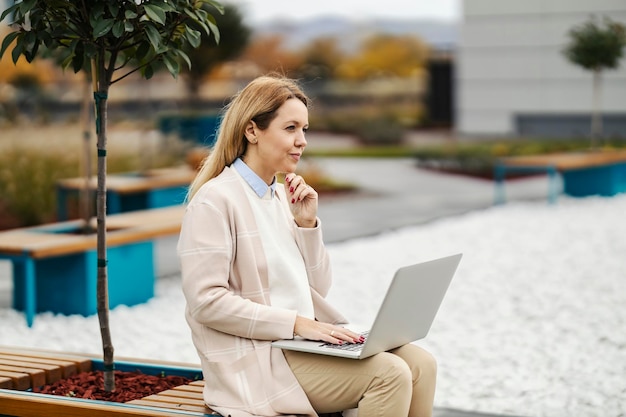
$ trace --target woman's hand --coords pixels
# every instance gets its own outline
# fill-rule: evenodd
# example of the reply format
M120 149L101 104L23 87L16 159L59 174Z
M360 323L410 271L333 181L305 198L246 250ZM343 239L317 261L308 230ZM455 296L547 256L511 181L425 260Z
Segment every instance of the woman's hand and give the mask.
M294 334L310 340L317 340L337 344L341 344L345 342L352 343L361 343L364 341L364 337L343 327L320 322L299 316L297 316L294 328Z
M296 222L298 226L311 228L316 226L318 203L318 194L312 187L308 186L302 177L293 173L286 174L284 186L289 202L289 206Z

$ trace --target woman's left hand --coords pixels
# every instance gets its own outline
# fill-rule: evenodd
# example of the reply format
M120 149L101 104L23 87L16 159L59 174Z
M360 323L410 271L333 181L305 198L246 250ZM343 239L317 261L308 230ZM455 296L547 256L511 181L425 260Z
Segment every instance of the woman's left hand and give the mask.
M296 222L301 227L316 227L318 203L318 194L311 186L307 185L302 177L293 173L286 174L284 186L289 202L289 206Z

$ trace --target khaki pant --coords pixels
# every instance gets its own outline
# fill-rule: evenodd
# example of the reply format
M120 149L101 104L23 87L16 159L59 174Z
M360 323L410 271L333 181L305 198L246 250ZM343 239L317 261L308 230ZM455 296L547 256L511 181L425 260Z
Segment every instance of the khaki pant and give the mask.
M399 348L361 360L348 359L315 354L283 350L285 358L318 414L358 408L358 417L428 417L432 415L436 381L437 366L435 360L431 354L416 345L408 344Z

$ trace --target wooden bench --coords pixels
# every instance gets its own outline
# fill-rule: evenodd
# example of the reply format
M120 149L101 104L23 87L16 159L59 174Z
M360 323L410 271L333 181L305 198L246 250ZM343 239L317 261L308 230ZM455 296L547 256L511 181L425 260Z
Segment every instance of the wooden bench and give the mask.
M626 192L626 151L597 151L560 153L524 156L501 158L496 164L494 170L494 177L496 185L495 204L505 203L504 182L507 172L543 172L548 174L548 201L552 203L556 201L558 175L562 175L565 194L574 196L601 195L609 196L622 192Z
M189 167L182 167L153 169L143 173L107 174L107 214L116 214L131 211L159 208L183 203L189 185L193 180L197 172ZM85 188L85 178L71 178L57 181L57 216L60 222L76 216L70 214L72 206L78 208L78 197L80 190ZM97 188L97 176L92 176L87 183L93 197ZM92 202L95 208L95 201L92 197Z
M64 314L94 314L96 308L95 283L97 279L96 234L84 235L72 233L81 226L81 221L76 220L26 228L14 229L0 232L0 258L12 261L14 294L13 301L14 308L25 311L27 325L32 326L37 311L52 311ZM185 206L180 205L163 208L137 211L107 216L107 257L109 268L109 295L111 307L120 304L131 305L146 301L154 295L153 239L178 234ZM134 263L128 259L136 252L141 260ZM128 288L127 276L132 276L135 287ZM123 257L115 263L117 257Z
M92 370L92 360L86 357L67 355L50 352L29 350L0 346L0 377L11 379L11 383L2 385L2 388L17 390L28 390L52 383L80 372L86 372Z
M72 398L31 392L33 388L52 383L78 372L92 371L96 360L92 356L80 354L64 354L51 351L0 346L0 368L9 367L14 370L6 373L6 377L0 370L0 416L11 416L24 417L37 416L60 417L89 415L91 417L124 416L171 416L220 417L205 405L202 397L203 381L198 381L127 403L120 403ZM124 362L130 359L119 358L120 368L126 363L126 367L155 367L160 365L173 368L189 365L170 362L144 361L139 362ZM201 369L191 369L196 373L201 375Z
M196 381L189 384L180 386L169 390L163 391L157 394L145 397L138 400L132 400L126 404L130 404L146 406L169 409L182 410L194 412L204 415L211 415L215 413L208 407L204 404L203 395L204 381Z

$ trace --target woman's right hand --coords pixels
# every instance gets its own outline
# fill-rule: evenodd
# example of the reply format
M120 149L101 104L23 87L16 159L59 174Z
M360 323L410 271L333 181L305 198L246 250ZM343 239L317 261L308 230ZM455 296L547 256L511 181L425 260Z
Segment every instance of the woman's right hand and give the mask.
M343 327L327 323L320 322L303 317L297 315L294 327L294 334L309 340L317 340L335 344L341 344L345 342L350 343L361 343L365 340L362 336Z

